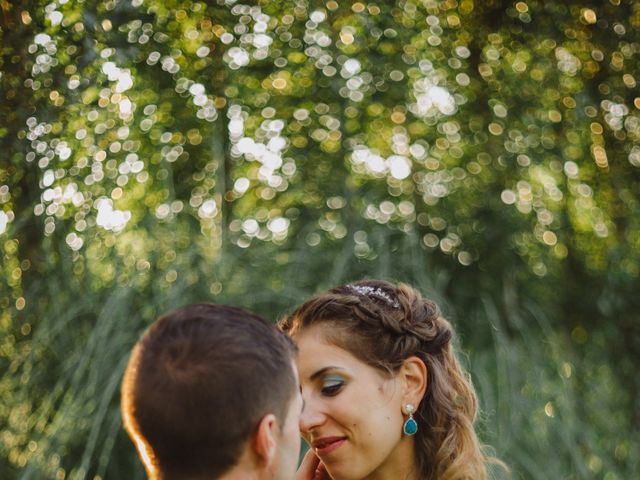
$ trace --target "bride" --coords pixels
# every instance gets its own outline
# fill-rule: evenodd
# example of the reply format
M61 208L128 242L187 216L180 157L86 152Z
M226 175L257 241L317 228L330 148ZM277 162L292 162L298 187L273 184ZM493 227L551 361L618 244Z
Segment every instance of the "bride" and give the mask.
M308 300L280 322L280 327L294 339L299 349L297 364L304 405L300 422L301 433L311 448L303 463L302 469L316 468L316 478L327 478L326 473L334 480L482 480L487 478L486 464L500 462L484 455L474 429L477 406L476 396L467 373L462 369L452 346L454 333L450 324L439 315L436 305L425 299L413 288L404 284L395 285L384 281L368 280L337 287Z

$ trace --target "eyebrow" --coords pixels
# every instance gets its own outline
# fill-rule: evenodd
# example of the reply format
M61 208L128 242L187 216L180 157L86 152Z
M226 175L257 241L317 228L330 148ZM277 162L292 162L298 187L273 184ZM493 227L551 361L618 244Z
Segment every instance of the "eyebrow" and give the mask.
M311 381L313 381L328 371L333 370L339 370L344 371L345 369L340 367L334 366L328 366L319 370L314 373L309 377Z

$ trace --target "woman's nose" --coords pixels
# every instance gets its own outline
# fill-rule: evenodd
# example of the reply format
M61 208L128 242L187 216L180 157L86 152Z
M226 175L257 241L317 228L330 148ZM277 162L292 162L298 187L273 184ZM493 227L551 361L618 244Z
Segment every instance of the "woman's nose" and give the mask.
M316 402L305 399L304 406L300 417L299 426L300 430L303 435L308 435L311 431L324 423L326 417Z

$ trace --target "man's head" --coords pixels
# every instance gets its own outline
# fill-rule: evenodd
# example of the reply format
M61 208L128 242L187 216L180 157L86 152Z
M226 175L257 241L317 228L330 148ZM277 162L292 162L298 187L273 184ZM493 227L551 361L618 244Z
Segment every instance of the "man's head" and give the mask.
M294 362L294 345L275 326L244 310L228 306L202 304L185 307L160 318L154 323L135 346L125 373L122 388L122 409L125 428L134 441L150 477L160 479L183 479L196 480L217 478L235 468L261 469L274 476L293 476L299 451L298 424L300 400Z

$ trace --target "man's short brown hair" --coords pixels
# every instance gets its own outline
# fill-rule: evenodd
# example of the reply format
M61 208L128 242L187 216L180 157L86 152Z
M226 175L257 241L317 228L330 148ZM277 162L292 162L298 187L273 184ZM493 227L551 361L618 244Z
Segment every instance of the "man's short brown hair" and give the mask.
M274 413L280 422L284 422L288 406L295 393L296 385L292 363L295 348L289 339L263 319L239 308L221 305L199 304L182 308L158 319L143 336L135 347L125 373L122 389L122 409L125 426L157 478L186 478L190 479L217 478L235 464L260 419L267 413Z

